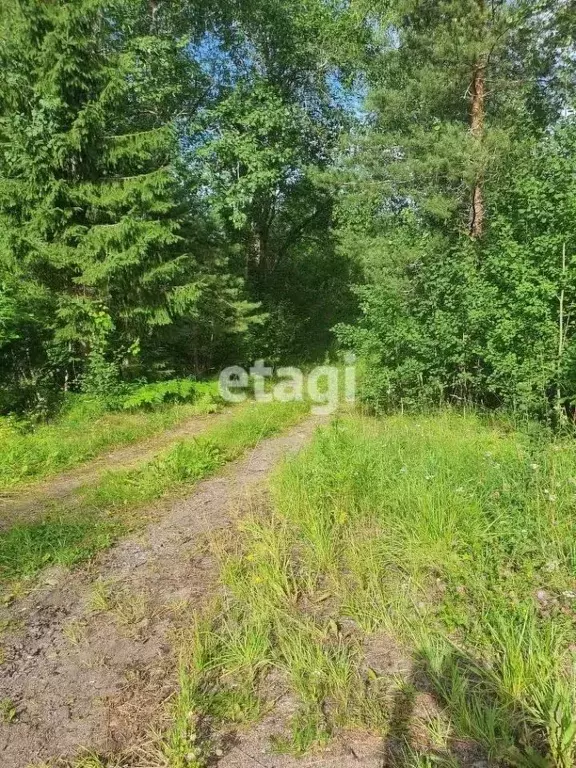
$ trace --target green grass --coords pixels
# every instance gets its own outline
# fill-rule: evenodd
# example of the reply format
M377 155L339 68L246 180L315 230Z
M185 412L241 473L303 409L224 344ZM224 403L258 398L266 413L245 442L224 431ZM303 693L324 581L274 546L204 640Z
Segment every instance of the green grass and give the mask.
M306 405L273 403L264 405L251 403L237 409L226 423L207 430L202 437L179 442L154 460L134 469L107 473L96 485L80 491L71 504L37 522L17 525L0 534L0 581L9 582L34 575L47 564L69 566L87 559L100 550L109 546L119 537L143 522L137 510L167 494L173 494L190 487L199 480L212 474L263 439L279 432L300 420L307 412Z
M217 383L195 385L201 391L195 402L160 405L154 410L128 410L108 412L105 401L85 396L70 396L68 404L61 415L53 422L39 425L30 432L23 431L22 426L7 419L0 419L0 437L2 448L0 455L0 491L9 490L27 482L44 478L77 465L113 447L129 444L161 432L193 416L211 412L216 408Z
M181 689L174 706L183 704L218 728L259 718L271 707L270 680L292 695L298 708L275 742L275 748L299 754L322 746L344 728L365 728L395 744L406 765L458 764L458 744L489 761L512 766L570 768L576 758L576 691L574 634L576 623L576 447L573 439L553 439L538 430L516 431L507 423L489 423L475 417L443 413L425 417L396 417L380 421L350 416L321 431L309 449L286 464L273 483L273 508L244 521L236 551L222 556L223 603L197 626L183 653ZM365 645L371 638L392 637L410 669L401 679L371 668ZM424 721L413 705L424 689L433 691L436 710ZM176 720L170 739L183 750L186 739Z

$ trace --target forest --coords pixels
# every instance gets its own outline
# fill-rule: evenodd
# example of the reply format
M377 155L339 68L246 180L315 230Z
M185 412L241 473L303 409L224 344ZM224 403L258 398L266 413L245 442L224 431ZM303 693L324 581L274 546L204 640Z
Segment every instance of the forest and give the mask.
M368 2L253 0L246 2L43 2L8 0L3 3L0 56L0 310L1 410L6 414L32 412L42 418L60 408L65 392L109 393L122 384L211 375L223 366L262 358L273 363L317 359L343 348L353 349L367 364L365 400L378 410L419 404L473 403L563 422L573 414L576 372L573 338L575 268L572 224L574 217L574 7L565 0L503 2L483 0Z
M9 768L575 768L576 755L576 0L0 0L0 767Z

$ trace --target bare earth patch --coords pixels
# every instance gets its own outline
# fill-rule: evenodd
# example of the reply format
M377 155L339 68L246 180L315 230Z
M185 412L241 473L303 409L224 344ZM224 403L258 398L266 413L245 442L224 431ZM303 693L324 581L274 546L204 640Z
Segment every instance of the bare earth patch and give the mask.
M222 739L221 750L224 754L217 762L219 768L252 768L259 766L266 768L375 768L398 767L406 765L406 748L434 753L440 761L443 757L448 763L456 761L465 768L488 768L488 764L482 760L483 755L473 744L448 738L442 744L430 742L427 724L433 719L446 724L446 715L434 696L429 692L429 683L417 667L410 651L384 631L366 638L364 664L382 677L394 683L389 705L390 717L388 732L385 738L362 730L349 730L341 733L324 748L302 756L274 753L274 742L287 735L287 726L299 707L293 694L285 690L281 682L273 675L268 680L268 698L274 700L273 710L257 725L228 731Z
M252 768L259 766L270 768L382 768L386 757L386 750L382 738L366 733L351 733L334 741L326 748L321 751L300 757L282 754L272 754L270 750L270 737L281 731L282 725L293 712L289 703L280 701L274 714L240 736L235 743L230 744L227 754L217 763L222 768Z
M206 544L207 535L226 528L245 508L248 498L282 457L301 448L311 436L319 420L311 418L282 435L266 441L219 476L200 483L189 498L173 502L143 534L124 540L83 570L46 572L35 592L4 610L0 620L10 627L2 639L4 662L0 667L0 699L12 701L17 713L12 722L0 723L0 765L4 768L22 768L47 759L75 756L83 747L105 755L139 743L175 686L174 633L190 609L201 607L214 593L218 570ZM133 448L113 453L129 456Z

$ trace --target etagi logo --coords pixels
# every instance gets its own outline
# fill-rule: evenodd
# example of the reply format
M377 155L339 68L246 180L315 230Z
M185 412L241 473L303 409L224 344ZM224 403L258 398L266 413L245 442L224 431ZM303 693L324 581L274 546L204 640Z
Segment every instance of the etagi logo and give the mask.
M230 366L222 371L219 378L220 395L228 402L241 403L247 399L249 389L253 389L254 399L258 402L287 402L302 401L307 397L312 403L312 413L319 415L328 415L336 411L340 402L354 403L356 399L356 359L354 355L347 354L344 367L328 365L319 366L306 373L296 367L280 367L275 369L265 365L264 360L257 360L249 370L239 366Z

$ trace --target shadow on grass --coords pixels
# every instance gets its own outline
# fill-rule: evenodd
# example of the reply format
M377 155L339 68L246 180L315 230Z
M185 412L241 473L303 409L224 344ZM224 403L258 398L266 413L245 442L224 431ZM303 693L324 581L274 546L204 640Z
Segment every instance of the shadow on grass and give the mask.
M491 686L488 670L484 674L482 663L452 648L440 655L432 649L421 650L415 654L411 673L394 695L388 733L383 746L383 766L422 768L439 765L469 768L486 768L493 764L554 766L556 762L542 755L546 752L542 737L531 728L529 714L511 710L498 697Z

